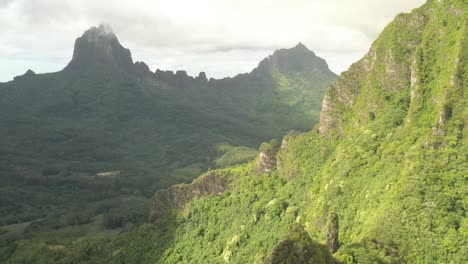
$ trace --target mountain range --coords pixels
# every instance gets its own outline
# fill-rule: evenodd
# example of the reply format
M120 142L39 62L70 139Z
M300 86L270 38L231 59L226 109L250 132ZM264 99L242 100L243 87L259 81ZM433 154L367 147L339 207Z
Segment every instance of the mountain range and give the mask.
M223 168L212 168L192 181L157 190L151 200L148 223L129 228L115 237L94 236L78 239L33 236L28 239L5 243L1 250L7 253L6 263L217 263L467 263L467 208L468 142L464 132L468 121L466 102L468 67L467 3L463 0L431 0L408 14L400 14L384 30L372 45L368 53L337 78L324 92L318 123L307 132L292 130L279 140L273 135L261 144L255 160ZM252 80L265 92L272 86L288 103L295 102L298 88L309 83L298 69L304 69L306 73L332 76L319 59L307 63L316 56L300 44L289 50L280 50L264 60L252 72L229 79L208 81L205 90L216 83L216 99L223 92L246 103L263 102L265 107L274 97L271 93L259 92L253 100L232 91L239 86L242 93L253 90L249 84ZM182 71L177 74L160 71L154 74L174 84L175 76L186 76ZM133 71L145 74L146 70L135 70L134 63L117 69L123 73ZM246 114L252 112L226 105L227 110ZM103 58L95 62L95 69L100 68L100 61L111 62ZM266 108L256 108L263 114ZM198 78L187 78L194 82Z
M36 74L31 70L9 82L0 84L0 178L5 184L1 186L0 224L8 225L43 219L50 222L63 222L62 226L72 218L86 219L85 222L93 222L92 217L102 214L94 209L111 200L118 204L115 214L126 215L119 225L129 222L140 223L146 220L148 201L155 191L178 183L189 182L205 170L238 164L255 158L259 144L272 138L280 138L291 129L306 131L317 123L322 100L327 86L338 77L328 68L327 63L301 44L289 49L278 50L263 60L251 72L224 79L208 79L203 71L196 77L188 76L184 70L151 72L145 62L133 62L130 51L121 45L116 35L105 25L89 28L76 40L71 61L58 73ZM87 208L83 216L76 216L83 208ZM139 208L136 212L129 212L128 207ZM129 206L134 202L140 205Z

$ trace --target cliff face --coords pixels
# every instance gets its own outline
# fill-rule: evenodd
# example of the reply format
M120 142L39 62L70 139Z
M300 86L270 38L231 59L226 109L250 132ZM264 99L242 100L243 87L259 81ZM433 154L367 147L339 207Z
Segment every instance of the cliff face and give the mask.
M268 143L262 143L259 150L259 154L257 158L255 168L256 172L260 174L263 173L268 173L273 171L276 167L277 163L276 156L280 147L279 142L275 140L272 140Z
M208 173L196 179L190 184L181 184L170 187L170 188L157 191L153 198L152 204L150 211L149 222L156 225L160 219L164 218L172 210L180 210L184 209L186 204L195 197L207 195L221 195L229 186L229 181L226 175L218 174L215 172L208 172Z
M385 249L389 255L402 262L430 262L437 258L441 262L459 261L463 247L459 241L463 235L457 224L450 224L451 219L460 219L461 215L454 211L457 203L467 202L460 190L466 186L462 179L467 172L465 165L467 144L465 132L468 119L466 109L468 51L467 6L465 1L430 1L408 14L400 14L388 25L363 58L354 64L331 85L324 98L317 135L314 130L305 137L290 141L289 156L280 153L285 159L284 163L300 172L305 171L314 177L315 191L311 209L316 231L324 232L327 214L320 210L335 211L340 217L340 236L348 245L352 243L369 243ZM351 255L358 261L359 253L345 246L341 251ZM326 154L323 163L315 174L316 159L322 161L321 151ZM452 251L439 243L452 240ZM328 147L323 147L327 140Z
M362 59L355 63L332 84L323 99L319 130L321 134L329 136L333 134L344 135L346 128L345 123L349 121L350 116L357 115L357 119L354 125L358 126L367 119L369 115L374 116L385 104L399 96L407 96L409 91L414 89L417 78L419 49L429 18L428 9L421 9L409 14L400 14L391 24L387 26L382 34L373 44L369 51ZM366 98L359 97L362 94L366 94Z
M193 245L191 238L199 236L198 252L186 257L202 259L207 256L218 259L226 240L225 260L254 263L266 259L268 263L306 263L314 259L307 232L318 241L326 241L330 249L340 261L356 263L462 263L466 256L465 234L467 227L465 219L466 189L466 155L468 148L465 132L467 121L466 95L468 75L467 4L460 0L431 1L409 14L401 14L387 26L366 55L339 78L329 89L325 97L318 128L302 135L287 137L277 155L266 143L256 166L257 173L269 172L277 167L278 173L253 177L247 172L239 177L241 183L214 203L211 199L197 199L194 203L196 207L181 225L180 230L187 230L195 225L204 232L193 232L175 239L176 247L183 248ZM306 232L297 231L283 239L284 233L295 223L303 223ZM207 216L198 209L208 207L207 212L217 212ZM175 253L169 257L182 258L187 255ZM215 244L219 247L207 253L206 249ZM284 181L284 175L295 180Z

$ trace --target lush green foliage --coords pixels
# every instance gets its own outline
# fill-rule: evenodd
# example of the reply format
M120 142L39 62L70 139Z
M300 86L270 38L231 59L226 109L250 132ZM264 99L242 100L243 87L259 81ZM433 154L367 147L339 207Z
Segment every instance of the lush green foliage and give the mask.
M146 196L152 195L157 189L178 183L189 181L208 168L237 164L253 157L252 147L256 148L264 140L281 137L290 128L308 129L316 123L322 97L326 87L335 77L332 72L321 74L303 71L282 73L266 59L264 68L258 68L254 73L201 84L193 80L182 87L172 87L162 81L157 80L149 73L143 77L111 69L98 71L94 68L86 72L66 71L50 74L26 76L0 86L0 121L2 125L0 129L0 178L6 183L2 186L0 195L5 196L0 223L8 224L42 217L46 211L41 207L71 202L91 192L106 197L138 192ZM98 178L96 173L119 171L119 175ZM63 192L77 193L72 199L67 199L70 195L62 196ZM225 145L217 148L222 142L232 146L247 146L229 148ZM19 187L24 195L14 193ZM45 197L41 197L43 190L47 190Z
M299 224L291 230L287 237L276 246L272 253L265 262L269 264L285 264L308 263L318 263L329 264L338 263L333 258L328 248L313 241L301 225Z
M134 70L139 64L132 65L130 54L118 42L116 38L103 38L97 46L89 45L86 34L98 34L99 29L94 29L78 38L72 63L65 70L55 73L36 75L30 72L8 83L0 83L0 180L5 183L0 187L0 226L31 225L23 230L27 238L49 237L68 238L96 233L115 233L132 224L140 224L147 220L148 207L147 200L156 190L178 183L190 181L205 170L235 165L255 158L258 146L262 141L280 137L291 128L308 130L317 122L322 97L328 84L336 78L323 61L304 47L278 51L259 65L252 73L219 80L205 81L178 74L169 74L176 82L169 82L146 70ZM297 64L301 67L282 69L277 65ZM108 48L113 49L111 54L101 53ZM129 197L141 203L123 201ZM101 63L109 59L109 68ZM324 71L319 73L309 68L313 67Z
M466 108L467 50L466 6L460 1L432 1L411 14L398 16L375 43L369 57L355 65L339 80L342 87L352 84L355 76L362 76L361 85L357 88L352 104L335 102L340 126L323 135L314 130L304 135L289 137L287 148L281 149L278 158L281 162L278 172L257 177L248 166L231 169L232 176L236 181L232 189L220 196L210 196L194 199L178 218L170 247L160 254L153 255L153 259L168 263L200 262L209 259L215 262L249 263L262 262L296 223L300 222L316 241L326 243L327 217L331 211L339 217L339 238L341 246L335 256L344 263L463 263L467 258L466 227L467 186L466 182L468 145L464 132L467 116ZM367 67L373 56L383 57ZM296 178L288 181L283 177L292 173ZM339 98L343 90L331 90Z
M220 144L217 148L219 158L216 159L214 163L215 163L216 167L226 167L236 165L247 162L254 159L258 153L256 149L242 146L234 147L236 146L231 146L227 144Z
M257 176L251 163L215 171L231 180L229 189L220 195L209 195L195 198L180 212L175 210L156 226L144 225L113 240L97 239L73 241L65 245L69 255L54 255L55 250L46 247L51 242L38 239L34 245L31 241L3 242L2 252L13 252L9 263L18 263L32 257L23 253L27 249L38 255L35 263L60 262L71 263L72 257L86 263L197 263L262 263L274 253L283 252L281 244L303 254L279 255L298 260L308 252L307 248L322 248L315 243L325 244L332 225L339 238L340 247L333 257L344 263L465 263L468 257L466 209L468 205L467 181L468 169L468 141L464 132L468 117L466 102L468 71L468 29L466 25L467 4L461 0L434 1L408 14L399 15L384 31L365 58L354 65L328 91L329 99L334 111L322 112L323 119L333 120L321 134L317 128L303 135L288 135L287 147L279 149L277 171ZM332 261L324 251L316 251L324 263ZM263 144L263 151L271 151L274 144ZM336 215L338 221L328 219L330 215ZM306 231L296 231L299 223ZM88 249L92 244L99 252Z

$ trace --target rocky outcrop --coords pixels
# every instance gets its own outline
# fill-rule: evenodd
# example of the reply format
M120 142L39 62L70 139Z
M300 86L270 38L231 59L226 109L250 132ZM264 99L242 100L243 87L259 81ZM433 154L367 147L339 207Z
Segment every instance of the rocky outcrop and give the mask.
M284 240L279 243L265 261L266 264L291 264L302 263L306 264L311 263L333 264L338 263L328 251L326 247L315 242L311 238L301 225L298 225L286 236Z
M298 169L296 166L292 166L291 158L295 156L289 151L288 147L290 142L304 133L297 131L291 131L285 136L283 138L280 149L276 157L276 166L279 174L284 176L288 179L292 179L296 177L298 173Z
M421 42L424 26L429 21L424 13L415 15L400 14L385 30L373 44L369 51L362 59L355 63L336 80L329 88L323 100L320 118L319 132L324 135L330 137L334 134L343 137L345 133L345 127L343 123L348 120L345 116L350 114L358 103L361 110L356 113L358 117L354 125L359 125L360 122L365 122L370 113L373 118L383 106L395 98L401 97L407 91L411 91L413 98L416 84L418 71L416 67L415 56L418 52L416 48ZM367 92L373 90L373 94L364 98L359 96L363 91ZM406 32L399 34L393 33L402 29ZM389 47L388 43L395 43Z
M153 198L152 204L150 210L149 222L153 224L157 225L159 221L166 217L171 210L181 210L185 208L186 204L196 197L207 195L221 195L229 186L229 180L226 175L223 175L216 172L208 172L208 173L196 179L190 184L181 184L170 187L170 188L157 191Z
M287 135L283 137L281 144L280 149L283 149L287 148L289 143L291 139L295 138L305 133L299 131L291 130Z
M255 172L258 174L269 173L277 169L280 174L285 176L289 179L294 178L295 174L288 170L284 169L283 164L284 163L283 156L280 152L287 152L287 148L290 140L302 134L301 132L296 131L292 130L284 137L280 145L277 140L272 140L268 143L266 142L262 143L259 150L259 154L256 161L255 166Z
M28 69L23 76L28 77L37 75L36 74L36 73L30 69Z
M331 212L328 217L327 222L327 244L329 249L331 253L334 253L338 250L339 246L339 219L337 214L333 212Z
M444 136L446 135L446 131L444 131L443 127L452 116L452 107L447 105L445 105L442 109L439 114L438 120L436 125L432 127L433 135L436 136Z
M172 83L175 76L173 71L165 71L158 69L157 69L154 74L155 79L160 81L168 83Z
M271 141L267 143L267 142L262 143L259 150L260 152L255 165L255 169L256 173L260 174L264 173L268 173L272 171L276 168L277 163L276 162L276 154L277 154L280 147L279 141L275 140L271 140Z
M151 74L151 72L147 64L143 62L137 61L136 63L135 61L134 67L135 73L139 75L144 76Z
M36 75L36 73L30 69L29 69L22 75L14 77L15 82L17 80L18 80L26 78L32 77Z
M196 78L188 75L187 72L183 70L179 70L174 73L173 71L165 71L159 69L158 68L154 74L154 78L159 81L167 84L174 87L182 88L199 87L203 87L207 85L208 81L205 73L201 72Z
M109 26L102 24L97 27L93 27L89 29L79 38L75 42L74 50L72 59L68 65L63 70L81 70L103 68L114 68L124 70L131 70L133 63L130 50L123 47L118 40L117 37Z
M200 72L198 76L195 79L196 82L202 85L207 85L208 81L207 77L205 72Z
M257 68L252 71L253 75L261 76L271 72L272 69L276 69L282 73L287 73L298 72L310 74L318 74L322 76L326 76L335 78L336 76L329 68L325 60L315 55L313 51L309 50L306 46L299 42L295 47L288 49L281 49L277 50L271 55L260 62Z

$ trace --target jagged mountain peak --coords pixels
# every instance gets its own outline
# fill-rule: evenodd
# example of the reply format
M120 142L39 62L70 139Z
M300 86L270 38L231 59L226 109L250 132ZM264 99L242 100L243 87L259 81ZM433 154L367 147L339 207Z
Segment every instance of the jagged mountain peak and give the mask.
M301 52L310 53L315 55L315 53L307 48L302 42L297 43L294 47L289 49L289 51L294 52Z
M130 50L123 47L120 43L117 37L109 25L101 24L97 27L93 26L84 32L82 36L78 38L75 42L73 57L70 63L65 68L65 70L84 70L97 67L107 67L125 69L129 69L133 64Z
M36 73L30 69L29 69L22 75L21 75L14 77L14 80L17 80L31 77L36 75Z
M308 73L315 73L313 72L324 74L331 76L336 76L329 68L325 60L319 57L312 51L300 42L295 46L288 49L282 49L276 50L273 54L262 60L256 69L254 69L253 73L262 73L269 72L273 69L276 69L283 73L299 72Z
M90 42L97 42L106 39L110 41L118 41L117 37L112 29L110 25L104 24L100 24L98 27L94 26L85 31L83 35L81 36Z
M33 71L34 70L29 69L28 69L23 76L33 76L37 74Z

